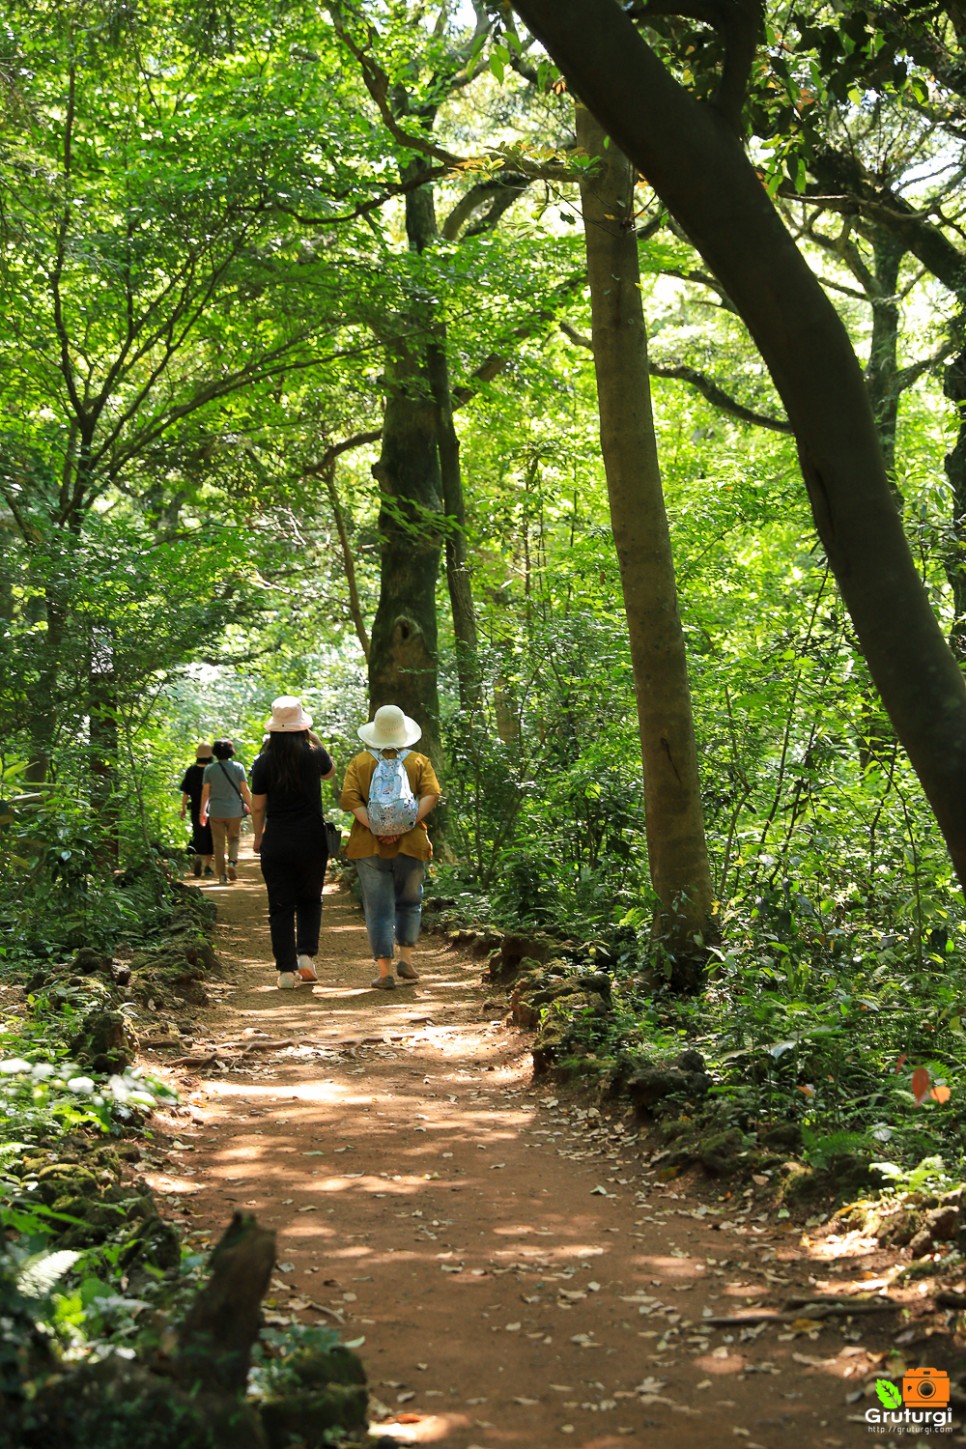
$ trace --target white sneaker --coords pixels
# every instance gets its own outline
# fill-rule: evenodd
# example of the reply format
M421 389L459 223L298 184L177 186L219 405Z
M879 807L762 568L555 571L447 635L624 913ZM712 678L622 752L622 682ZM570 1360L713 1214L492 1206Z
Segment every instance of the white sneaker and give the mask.
M301 952L298 956L297 975L300 980L304 982L318 982L318 977L315 960L310 956Z
M277 976L277 987L280 989L288 989L295 988L298 984L298 976L296 972L280 972Z

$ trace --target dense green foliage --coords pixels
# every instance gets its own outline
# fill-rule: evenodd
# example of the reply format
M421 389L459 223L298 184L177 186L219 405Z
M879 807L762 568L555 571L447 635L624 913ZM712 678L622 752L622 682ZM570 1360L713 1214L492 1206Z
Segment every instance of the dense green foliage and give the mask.
M301 693L340 765L368 708L361 619L371 624L378 596L379 490L372 476L389 376L425 328L445 333L466 504L466 544L479 639L480 709L461 707L446 585L438 586L443 761L449 833L434 884L452 917L606 943L620 978L656 962L633 685L600 462L568 95L504 17L476 6L476 40L462 8L389 0L327 9L269 0L235 6L64 4L0 5L4 53L0 87L0 272L7 301L0 327L0 720L1 968L13 980L36 961L143 933L156 906L116 874L183 849L177 786L197 739L230 733L249 764L274 694ZM687 1004L625 992L626 1048L655 1031L701 1044L725 1097L743 1095L750 1112L801 1116L817 1156L831 1131L867 1133L905 1163L941 1144L952 1171L963 1151L952 1113L962 1088L964 941L961 904L941 842L875 697L813 532L781 408L740 322L643 187L640 217L657 429L689 657L709 844L725 939L705 993ZM878 382L876 233L825 208L819 162L843 151L937 217L962 201L935 125L956 118L951 83L893 33L879 46L874 18L810 3L780 31L771 16L748 112L768 189L781 197ZM944 627L955 633L960 506L945 467L961 419L942 387L951 341L944 279L908 250L897 263L890 444L907 528ZM417 160L428 168L443 236L419 255L405 244L404 179ZM668 59L697 90L706 84L685 22L662 35ZM913 1065L952 1090L952 1106L906 1098ZM442 540L455 525L442 508L405 525ZM493 217L491 188L512 176L512 203Z

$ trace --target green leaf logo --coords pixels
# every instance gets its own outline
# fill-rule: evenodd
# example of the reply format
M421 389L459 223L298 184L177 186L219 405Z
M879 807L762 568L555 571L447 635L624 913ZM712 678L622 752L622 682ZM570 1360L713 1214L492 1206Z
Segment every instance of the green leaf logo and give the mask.
M902 1395L900 1389L889 1380L877 1379L875 1387L880 1401L886 1409L895 1409L902 1406Z

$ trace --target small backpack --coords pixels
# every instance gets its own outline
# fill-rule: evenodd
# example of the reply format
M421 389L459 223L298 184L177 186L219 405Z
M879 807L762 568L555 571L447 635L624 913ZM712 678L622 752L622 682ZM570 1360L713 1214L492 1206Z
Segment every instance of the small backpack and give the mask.
M418 806L403 760L411 752L403 749L394 757L386 758L379 751L369 750L377 761L370 785L367 810L371 832L376 835L401 835L412 829L416 821Z

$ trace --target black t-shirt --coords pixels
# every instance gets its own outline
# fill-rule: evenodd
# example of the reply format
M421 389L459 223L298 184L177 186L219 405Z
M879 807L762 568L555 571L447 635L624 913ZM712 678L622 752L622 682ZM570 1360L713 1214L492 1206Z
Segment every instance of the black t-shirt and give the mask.
M287 827L322 819L321 781L333 768L332 761L327 751L321 747L314 747L307 744L300 760L301 778L298 790L286 789L273 784L273 762L270 753L260 754L254 762L251 772L251 789L253 794L266 796L266 822L271 821Z
M187 768L179 788L182 793L188 795L190 799L190 807L193 815L198 815L200 808L200 803L203 786L204 766L195 764Z

